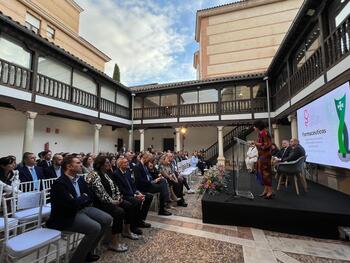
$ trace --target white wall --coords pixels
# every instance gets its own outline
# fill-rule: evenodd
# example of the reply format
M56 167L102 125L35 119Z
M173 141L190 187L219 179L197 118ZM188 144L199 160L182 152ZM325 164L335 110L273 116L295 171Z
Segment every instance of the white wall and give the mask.
M73 120L45 115L38 115L35 120L34 129L34 152L36 154L44 149L44 146L48 141L50 149L53 153L60 152L83 152L87 153L92 151L94 134L94 126L86 122ZM25 124L25 115L21 112L5 108L0 108L0 117L2 124L0 127L0 156L4 156L12 154L16 156L20 161L22 153ZM100 151L109 152L116 152L117 138L122 138L126 145L128 141L128 132L125 128L112 131L112 126L103 126L100 131ZM59 129L59 134L55 133L55 129ZM50 128L50 132L46 132L46 128Z
M24 133L25 123L25 117L23 113L13 110L5 108L0 108L0 118L1 122L0 129L0 155L1 157L9 155L15 155L18 160L20 160L22 154Z
M184 150L190 153L194 152L196 150L205 149L212 145L213 143L217 142L217 127L188 127L185 135L184 146ZM163 151L163 138L174 138L175 148L176 150L176 141L175 128L168 128L166 129L145 129L145 146L146 150L150 145L153 145L154 149L158 151ZM134 139L139 141L140 135L137 129L134 134ZM223 133L224 135L228 133L233 127L225 127ZM181 136L181 149L183 141Z

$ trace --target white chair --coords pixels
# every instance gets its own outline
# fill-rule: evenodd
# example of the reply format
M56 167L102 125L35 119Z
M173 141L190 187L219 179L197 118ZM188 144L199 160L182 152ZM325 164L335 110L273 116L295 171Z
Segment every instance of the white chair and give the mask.
M57 178L51 178L49 179L42 179L41 182L43 192L44 204L46 206L52 207L49 201L50 199L50 192L52 184L54 183Z
M4 231L5 227L5 222L4 217L0 217L0 234ZM9 218L8 222L11 226L16 225L18 224L18 220L13 218ZM0 207L1 209L3 194L3 185L0 184ZM0 241L2 240L2 237L0 235Z
M41 179L33 181L22 182L19 184L18 189L21 192L36 192L40 191L40 187Z
M40 208L43 218L46 219L49 217L51 211L51 207L46 206L40 207L41 202L40 198L42 197L41 192L35 191L32 192L28 192L20 193L13 195L17 198L14 201L12 213L12 217L16 219L21 223L22 223L34 220L33 219L33 218L37 218ZM37 194L39 193L40 195Z
M6 262L8 261L15 262L36 252L36 259L30 262L38 262L44 259L46 261L48 257L55 254L57 263L59 262L59 241L61 237L61 232L57 230L49 229L41 227L42 213L42 192L32 192L32 198L39 201L39 211L36 217L32 217L32 220L23 222L13 226L10 222L11 216L13 216L16 210L16 204L18 204L17 196L6 198L4 197L2 201L3 207L5 231L4 236L5 236L1 255L0 262ZM55 249L51 251L49 249L51 245L55 245ZM44 251L44 255L40 256L40 251ZM27 228L27 226L34 226L34 228ZM29 231L22 232L23 228L24 229ZM47 250L44 249L46 246Z

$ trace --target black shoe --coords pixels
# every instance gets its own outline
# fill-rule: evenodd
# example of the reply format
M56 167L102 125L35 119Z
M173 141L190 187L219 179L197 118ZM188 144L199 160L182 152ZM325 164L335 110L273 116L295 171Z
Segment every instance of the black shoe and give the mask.
M163 211L159 211L158 214L159 215L168 216L172 215L172 213L166 210L161 210Z
M150 228L151 226L151 224L147 223L146 222L142 220L142 222L141 220L138 224L138 227L143 228Z
M131 229L131 232L138 235L142 235L143 234L142 230L136 227L135 227Z
M86 262L94 262L99 260L100 258L100 256L93 254L88 254L86 258Z
M179 201L177 203L178 206L186 207L189 205L183 200Z

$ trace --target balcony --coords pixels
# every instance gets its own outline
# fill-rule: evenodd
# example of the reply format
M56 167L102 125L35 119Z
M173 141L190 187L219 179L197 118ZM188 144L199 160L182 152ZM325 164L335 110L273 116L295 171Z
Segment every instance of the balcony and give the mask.
M33 91L31 87L31 81L33 77L33 71L11 63L7 61L0 59L0 84L8 87L26 91L35 95L38 95L64 102L90 110L98 111L119 117L129 119L130 114L128 108L105 99L67 84L37 73L36 78L35 90Z
M275 92L272 96L273 109L277 109L317 79L339 63L350 54L350 16L349 16L323 41L324 50L322 50L322 45L311 55L301 67L286 79L286 84ZM290 95L288 88L288 82L290 87ZM325 58L323 60L323 52Z
M237 114L257 112L267 112L267 105L266 98L256 98L252 100L250 99L244 99L232 101L203 103L187 104L172 106L164 106L154 107L138 108L134 109L134 120L149 119L158 119L184 117L212 116L230 114Z

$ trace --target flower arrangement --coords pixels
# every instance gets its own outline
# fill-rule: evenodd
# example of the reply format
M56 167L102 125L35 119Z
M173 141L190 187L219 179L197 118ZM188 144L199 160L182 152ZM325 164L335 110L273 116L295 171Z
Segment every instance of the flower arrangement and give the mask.
M198 188L197 193L201 195L202 194L207 191L210 194L215 194L222 191L224 187L223 178L224 170L219 168L214 167L210 169L206 171L205 170L204 176Z

